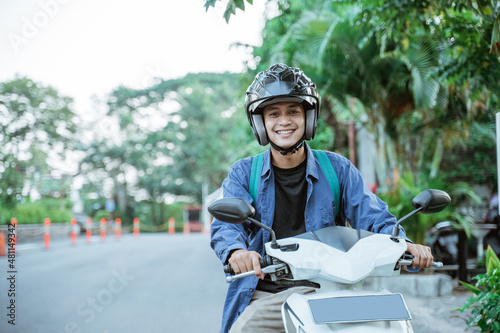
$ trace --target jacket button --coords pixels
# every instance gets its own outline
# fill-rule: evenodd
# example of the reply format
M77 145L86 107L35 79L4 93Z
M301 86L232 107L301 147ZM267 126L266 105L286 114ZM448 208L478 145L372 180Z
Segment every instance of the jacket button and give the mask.
M255 290L252 288L250 288L249 291L252 292Z

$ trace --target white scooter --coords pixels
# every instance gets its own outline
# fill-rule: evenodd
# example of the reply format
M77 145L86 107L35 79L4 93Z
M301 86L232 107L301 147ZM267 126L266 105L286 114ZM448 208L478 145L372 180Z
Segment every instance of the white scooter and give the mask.
M369 276L392 276L399 275L402 266L412 264L411 256L405 253L407 248L405 239L399 237L399 223L418 212L428 214L441 211L449 204L450 198L447 193L439 190L425 190L412 201L415 210L398 221L394 227L391 235L374 233L345 227L334 226L288 238L276 240L273 230L251 217L255 214L254 208L245 201L238 198L223 198L209 206L209 212L218 220L229 223L241 223L249 221L270 232L272 241L265 244L266 255L261 261L262 271L270 275L271 279L277 283L290 286L299 285L309 285L317 288L315 293L305 295L293 293L282 306L282 315L286 333L299 332L361 332L365 333L386 332L414 332L410 322L411 317L402 295L383 290L376 292L362 289L362 280ZM227 282L254 275L253 270L240 274L227 276ZM225 268L226 273L234 273L228 264ZM434 263L437 267L441 263Z

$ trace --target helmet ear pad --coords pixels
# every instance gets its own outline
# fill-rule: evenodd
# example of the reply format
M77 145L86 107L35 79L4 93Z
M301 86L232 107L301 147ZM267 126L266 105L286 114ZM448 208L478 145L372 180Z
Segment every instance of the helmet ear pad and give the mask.
M252 128L254 132L254 134L258 142L261 146L266 146L269 142L265 126L263 117L261 113L256 113L252 114L252 120L253 124Z
M317 125L317 121L316 112L315 108L310 109L306 110L305 115L305 126L306 124L305 133L305 138L306 140L310 140L314 138Z

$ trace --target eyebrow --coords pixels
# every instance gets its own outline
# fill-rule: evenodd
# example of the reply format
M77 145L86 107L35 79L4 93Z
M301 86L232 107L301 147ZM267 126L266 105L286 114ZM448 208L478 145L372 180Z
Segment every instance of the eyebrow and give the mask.
M288 108L300 106L300 103L296 102L290 102L287 106L286 104L286 108ZM269 111L274 110L279 108L275 105L270 105L264 108L265 111Z

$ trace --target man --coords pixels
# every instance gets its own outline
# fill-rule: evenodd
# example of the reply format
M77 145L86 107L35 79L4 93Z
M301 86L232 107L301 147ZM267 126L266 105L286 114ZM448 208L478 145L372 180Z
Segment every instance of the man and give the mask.
M355 228L381 233L391 233L396 220L381 200L368 189L359 172L346 158L334 153L326 152L340 183L340 202L335 202L334 196L316 157L304 140L314 139L319 111L319 96L315 85L300 69L277 64L258 74L246 93L245 107L250 124L258 142L264 146L270 143L271 147L264 155L257 196L254 201L248 190L253 157L242 159L233 164L223 184L223 197L240 197L254 206L256 211L255 218L273 229L278 239L316 230L339 223L345 225L347 221ZM211 246L224 264L231 264L236 274L254 270L255 276L236 280L229 285L223 312L222 332L280 332L284 330L281 320L280 306L292 292L302 293L315 292L311 287L284 288L265 278L258 261L264 254L264 244L269 241L269 233L261 228L253 228L248 224L229 224L214 220L211 231ZM415 256L414 267L430 267L433 259L429 248L408 242L408 251ZM339 209L338 217L334 217L337 205Z

